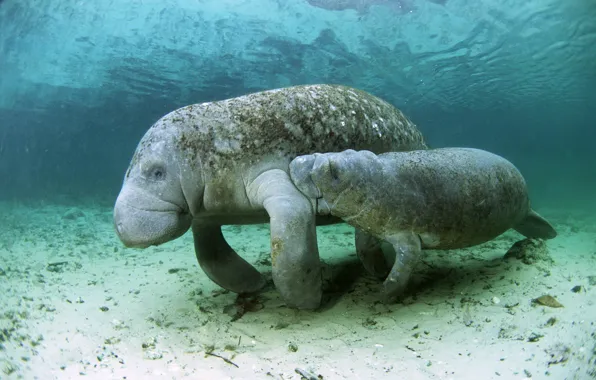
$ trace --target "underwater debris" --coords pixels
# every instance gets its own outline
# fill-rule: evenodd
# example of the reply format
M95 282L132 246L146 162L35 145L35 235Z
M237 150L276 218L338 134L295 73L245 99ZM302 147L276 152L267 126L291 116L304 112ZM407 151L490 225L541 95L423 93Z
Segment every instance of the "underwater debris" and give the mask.
M308 380L319 380L323 379L323 376L321 375L314 375L314 374L310 372L299 368L295 368L295 372L301 376L301 380L305 379Z
M507 313L511 315L515 315L516 313L516 311L514 310L518 305L519 307L519 302L517 302L513 304L505 304L504 306L506 310Z
M143 356L147 359L152 360L157 360L163 358L163 353L159 350L156 348L157 340L155 337L150 337L150 338L143 342L141 346L144 352Z
M157 339L154 337L150 337L150 338L143 342L141 346L142 346L143 349L154 348L156 348Z
M373 327L376 326L378 322L372 317L368 317L362 322L362 326L369 329L375 328Z
M580 293L584 291L584 289L582 285L576 285L578 286L575 286L570 290L575 293Z
M530 342L537 342L545 335L533 332L532 332L528 338L527 341Z
M81 264L77 262L63 261L58 261L60 262L52 262L47 264L46 266L46 270L50 272L58 273L62 273L66 271L66 270L73 271L73 272L77 270L82 268L82 264Z
M147 321L153 322L157 327L162 328L167 328L173 325L175 323L171 321L168 321L168 316L161 312L159 316L151 316L147 318Z
M230 291L226 289L219 289L217 290L213 290L211 294L212 294L212 297L217 297L221 295L228 294Z
M278 330L286 328L289 326L289 323L285 322L278 322L275 326L271 326L272 329Z
M250 312L255 312L265 308L260 297L256 295L239 294L234 303L230 305L225 306L223 310L224 313L232 317L231 321L233 322L241 318L245 313Z
M514 334L517 330L517 326L513 325L505 325L499 329L498 335L497 335L499 339L510 339L521 340L525 340L525 338L520 334Z
M151 360L156 360L161 359L163 358L163 354L161 351L155 350L148 350L150 351L145 351L144 356L144 358Z
M113 319L111 322L112 325L115 330L129 329L127 328L129 328L124 322L117 319Z
M121 342L121 339L117 337L109 337L104 340L104 344L109 345L113 345Z
M553 297L549 295L544 295L539 297L532 300L532 303L553 308L563 308L564 306L560 303Z
M544 327L549 327L555 325L556 321L557 323L557 319L556 317L552 317L547 320L547 321L544 325Z
M5 375L9 376L11 375L18 370L18 367L14 364L6 360L4 362L4 367L3 365L2 371Z
M63 272L64 268L64 266L68 264L68 261L62 261L60 262L48 263L46 267L46 270L52 272L58 273Z
M220 355L212 353L213 352L206 352L205 355L208 356L212 356L217 357L221 359L225 362L238 368L240 367L235 363L231 361L231 360L224 357Z
M168 270L168 274L173 274L177 273L181 271L187 271L187 269L185 268L171 268L169 269Z
M235 363L230 360L232 359L229 359L213 352L215 350L215 346L213 345L206 345L204 349L205 351L205 357L210 356L216 357L221 359L225 362L236 367L236 369L240 367Z
M224 350L229 351L236 351L240 346L241 340L241 336L237 337L239 338L237 344L227 344L224 346Z
M569 358L571 351L571 349L562 343L559 343L544 351L550 356L550 360L548 362L548 366L552 365L566 362Z
M74 220L85 217L85 214L81 210L76 208L72 208L65 212L65 213L62 217L63 220Z
M545 262L552 265L554 261L551 257L546 244L544 240L540 239L535 239L528 238L515 242L504 256L505 260L513 258L523 261L521 262L529 266L538 262Z

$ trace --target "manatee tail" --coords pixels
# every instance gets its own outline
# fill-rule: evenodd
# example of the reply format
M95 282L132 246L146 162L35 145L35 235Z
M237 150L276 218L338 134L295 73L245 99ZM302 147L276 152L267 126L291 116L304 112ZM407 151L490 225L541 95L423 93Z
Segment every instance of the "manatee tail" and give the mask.
M528 214L518 225L514 226L515 230L528 238L532 238L551 239L557 236L557 232L549 222L533 210L530 210Z

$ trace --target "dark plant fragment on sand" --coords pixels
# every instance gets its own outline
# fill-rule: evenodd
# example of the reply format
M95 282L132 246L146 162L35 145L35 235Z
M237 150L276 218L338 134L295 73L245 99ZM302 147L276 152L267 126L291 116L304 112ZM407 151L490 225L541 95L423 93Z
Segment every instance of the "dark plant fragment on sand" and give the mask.
M264 308L261 298L257 295L239 294L234 303L230 305L225 306L223 312L228 315L232 317L231 322L235 321L241 318L245 313L250 312L255 312L260 310Z

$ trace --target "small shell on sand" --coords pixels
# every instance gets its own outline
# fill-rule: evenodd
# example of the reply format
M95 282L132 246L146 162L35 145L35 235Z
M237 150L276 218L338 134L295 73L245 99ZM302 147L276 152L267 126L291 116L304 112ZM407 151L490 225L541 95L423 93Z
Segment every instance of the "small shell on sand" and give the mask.
M554 308L560 308L565 307L560 303L553 297L549 295L544 295L542 296L532 300L533 303Z

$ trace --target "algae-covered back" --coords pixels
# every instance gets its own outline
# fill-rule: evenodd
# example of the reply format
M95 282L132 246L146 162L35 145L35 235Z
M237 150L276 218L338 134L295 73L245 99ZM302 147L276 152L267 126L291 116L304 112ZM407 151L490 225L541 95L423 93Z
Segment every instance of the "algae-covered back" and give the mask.
M341 151L348 148L359 149L368 149L378 152L426 149L423 137L414 124L397 109L388 103L366 92L344 86L332 85L306 85L259 92L225 100L185 106L166 115L155 124L142 140L137 153L141 153L144 145L151 144L151 140L162 138L164 129L167 135L173 136L178 149L187 152L184 156L192 162L200 158L204 166L216 166L218 162L253 162L264 156L276 155L290 157L311 152Z

